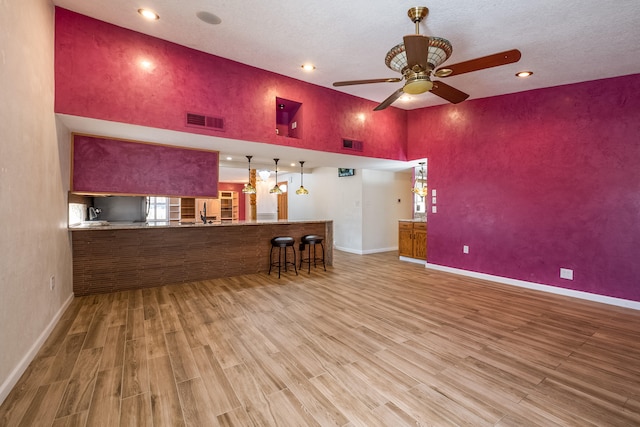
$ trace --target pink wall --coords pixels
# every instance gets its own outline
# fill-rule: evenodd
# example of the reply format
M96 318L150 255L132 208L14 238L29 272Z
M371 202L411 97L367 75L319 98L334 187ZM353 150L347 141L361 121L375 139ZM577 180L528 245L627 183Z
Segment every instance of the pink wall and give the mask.
M55 62L55 112L193 133L207 134L230 138L333 152L342 152L342 137L364 141L363 156L404 160L406 156L406 111L395 108L373 113L376 103L258 69L118 27L56 7ZM276 96L302 103L304 118L302 139L276 136ZM224 117L226 124L225 132L185 127L185 112ZM140 66L143 59L153 64L148 70ZM366 116L364 123L357 117L361 112Z
M466 102L456 105L415 110L408 113L408 140L416 142L409 147L408 158L428 157L428 187L437 190L437 214L428 214L429 262L436 264L633 300L640 300L640 74L624 77L564 86ZM574 281L559 278L560 267L574 269ZM471 246L469 255L462 254L463 244Z
M191 197L218 197L218 152L177 147L74 134L72 146L72 172L71 191L88 194L96 194L157 195Z

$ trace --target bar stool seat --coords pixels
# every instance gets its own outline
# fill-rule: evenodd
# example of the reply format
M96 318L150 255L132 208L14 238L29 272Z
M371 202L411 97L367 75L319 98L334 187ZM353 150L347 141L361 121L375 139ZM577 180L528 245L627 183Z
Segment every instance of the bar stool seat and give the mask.
M302 264L307 262L308 268L308 273L310 273L311 262L313 264L315 269L318 262L322 261L323 268L326 272L325 257L324 245L323 243L324 237L319 235L306 235L301 238L301 252L300 269L302 269ZM316 251L317 244L321 246L322 253L322 257L317 256ZM304 246L307 246L307 256L308 257L304 258ZM313 256L312 258L311 251L313 245Z
M295 240L293 237L283 236L279 236L271 239L270 262L269 275L270 275L272 267L278 267L278 279L281 275L281 268L284 267L285 273L287 270L287 265L293 265L296 275L298 275L296 264L296 252L294 246ZM291 247L293 254L293 262L287 261L287 247ZM273 251L277 248L278 250L278 257L277 261L273 261ZM284 263L282 260L282 253L284 250Z

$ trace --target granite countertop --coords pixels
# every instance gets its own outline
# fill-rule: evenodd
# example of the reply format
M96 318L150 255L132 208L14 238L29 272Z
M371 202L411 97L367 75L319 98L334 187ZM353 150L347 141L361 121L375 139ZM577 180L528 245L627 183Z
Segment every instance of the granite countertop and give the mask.
M403 222L425 222L426 224L426 219L418 218L414 218L416 219L401 219L398 221Z
M243 226L254 225L277 224L310 223L325 223L332 220L271 220L249 221L237 221L215 221L205 224L201 222L191 222L187 223L173 222L133 222L85 221L81 223L69 225L68 230L73 231L102 230L130 230L170 228L195 228L208 227L231 226Z

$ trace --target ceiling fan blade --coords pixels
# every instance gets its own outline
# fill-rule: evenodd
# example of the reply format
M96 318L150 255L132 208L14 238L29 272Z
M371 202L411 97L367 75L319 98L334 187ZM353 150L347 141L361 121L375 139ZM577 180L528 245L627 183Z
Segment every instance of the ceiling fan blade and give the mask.
M467 99L469 95L442 82L438 81L434 81L433 86L430 92L454 104L459 103Z
M403 37L408 67L412 69L416 65L420 66L420 70L413 70L417 72L427 70L427 61L429 45L429 39L427 36L416 34L411 35L407 35Z
M374 107L374 111L379 111L384 109L391 105L394 102L404 93L402 88L400 88L391 95L375 108Z
M400 78L383 78L379 79L357 80L348 81L344 81L334 82L333 85L335 87L353 85L363 84L376 83L381 83L388 82L392 83L399 82L403 79Z
M521 59L521 52L516 49L506 51L478 58L443 67L443 68L436 70L434 74L438 77L445 77L462 74L470 72L517 62Z

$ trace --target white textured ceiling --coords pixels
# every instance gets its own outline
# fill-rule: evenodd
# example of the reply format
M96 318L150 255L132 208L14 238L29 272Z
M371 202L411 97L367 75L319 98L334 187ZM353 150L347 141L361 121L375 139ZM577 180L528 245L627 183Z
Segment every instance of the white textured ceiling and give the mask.
M427 6L431 13L420 26L420 33L446 38L453 44L453 54L445 64L451 64L514 48L522 51L522 59L518 63L447 78L446 83L469 94L472 99L636 73L640 72L640 0L515 0L432 0L427 2L376 0L329 0L317 1L281 0L275 1L253 0L243 1L177 0L54 0L55 5L92 17L202 51L329 88L336 81L400 76L385 66L384 58L388 50L402 41L403 35L414 33L414 25L407 16L407 10L414 6ZM380 103L403 83L381 83L334 89ZM411 109L447 103L435 95L426 93L415 97L410 101L393 103L394 107ZM160 21L144 21L137 13L139 7L151 8L160 15ZM195 16L202 11L213 13L221 19L220 25L208 25ZM513 76L519 70L531 70L535 74L526 80ZM317 69L310 74L301 69L302 63L313 63Z

